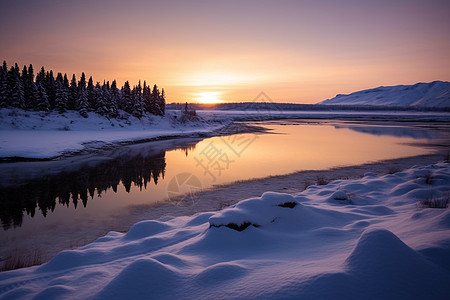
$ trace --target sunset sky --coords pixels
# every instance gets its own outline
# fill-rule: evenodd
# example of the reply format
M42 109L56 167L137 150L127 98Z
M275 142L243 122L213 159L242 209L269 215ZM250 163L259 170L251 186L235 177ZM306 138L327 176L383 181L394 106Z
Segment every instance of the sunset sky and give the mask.
M16 62L22 67L32 63L36 70L41 67L79 77L82 71L99 81L116 79L121 86L126 79L135 85L139 79L166 88L167 102L202 101L251 101L263 90L272 100L280 102L313 103L333 97L338 93L345 93L385 85L409 84L439 80L450 81L450 0L371 1L263 1L189 1L185 0L149 1L144 0L116 1L46 1L0 0L0 59L12 64Z

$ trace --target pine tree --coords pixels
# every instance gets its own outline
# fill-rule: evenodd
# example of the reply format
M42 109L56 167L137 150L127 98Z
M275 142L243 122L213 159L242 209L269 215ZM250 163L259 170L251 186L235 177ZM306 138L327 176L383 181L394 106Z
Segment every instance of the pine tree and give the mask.
M19 69L17 64L15 64L15 67L11 67L11 69L9 73L8 74L8 84L10 91L10 96L9 105L13 107L21 108L25 108L25 103L24 90L22 81L20 77Z
M82 116L85 118L89 117L88 116L88 109L89 105L87 95L87 91L82 89L80 92L80 94L79 98L77 102L77 108L81 116Z
M27 108L33 108L33 99L31 99L33 91L32 90L33 78L33 74L29 74L27 67L24 65L22 72L22 76L21 77L24 90L25 106ZM32 73L32 68L31 71Z
M6 74L8 71L7 64L5 60L3 62L2 69L4 74Z
M108 111L108 116L116 116L117 108L117 104L114 103L113 105L112 100L112 92L109 81L108 82L104 83L102 87L106 107Z
M37 109L40 111L48 111L50 106L48 101L48 97L46 93L46 90L42 82L37 85L38 89L38 102Z
M116 80L114 80L111 85L110 92L111 96L110 105L110 113L112 117L117 117L118 113L118 107L120 100L120 95L119 91L117 87Z
M35 82L38 86L39 88L39 84L42 84L45 88L45 81L46 73L44 67L43 68L42 66L40 71L36 76L36 82Z
M39 100L39 90L37 85L33 82L31 82L31 85L29 97L27 107L30 109L34 110L38 110Z
M20 69L17 63L15 63L14 70L16 74L20 77Z
M67 109L68 97L65 85L64 84L62 77L58 76L57 80L56 81L56 88L55 105L55 109L57 109L59 113L64 113ZM60 74L61 73L57 74L60 75Z
M158 88L156 84L155 84L152 91L151 100L151 109L152 109L151 113L156 115L160 115L161 114L159 106L160 98L160 93Z
M9 91L8 86L7 75L8 73L6 61L5 62L4 60L3 65L0 69L0 107L6 107L7 105L8 93Z
M152 114L156 114L156 99L154 99L151 88L148 84L145 98L146 106L146 111Z
M164 87L161 92L161 95L159 101L159 107L160 115L163 116L165 115L165 111L166 99L165 101L166 96L165 94Z
M80 79L80 81L78 83L79 92L84 91L86 88L86 77L84 72L82 72Z
M32 64L30 64L28 68L28 76L30 81L33 82L34 82L34 72Z
M96 107L96 100L97 102L95 90L93 82L92 75L89 79L86 90L87 92L87 96L90 110L91 109L95 109Z
M95 87L96 99L96 113L97 113L103 116L107 116L109 112L108 108L106 104L106 84L103 85L104 88L101 87L99 82L98 81Z
M144 81L143 88L143 102L144 110L147 112L151 113L151 93L150 88L146 83L146 81Z
M141 118L143 114L143 107L142 90L141 83L139 80L139 84L133 88L132 96L133 94L132 101L133 105L132 110L132 115L138 118Z
M121 107L120 108L129 113L131 113L132 107L132 102L131 91L130 86L128 81L126 81L123 86L121 92L122 96Z
M68 89L69 89L69 81L66 73L65 72L63 79L63 83L65 88Z
M50 109L52 109L55 107L56 89L56 87L55 80L52 69L46 73L45 82L46 94L47 92L48 100L50 105Z
M28 70L26 66L24 65L23 69L22 70L21 79L24 86L24 90L26 96L27 93L25 85L28 83Z
M78 88L76 79L75 74L73 74L72 79L70 83L69 94L68 109L71 110L75 110L76 108L76 103L79 97L79 90Z

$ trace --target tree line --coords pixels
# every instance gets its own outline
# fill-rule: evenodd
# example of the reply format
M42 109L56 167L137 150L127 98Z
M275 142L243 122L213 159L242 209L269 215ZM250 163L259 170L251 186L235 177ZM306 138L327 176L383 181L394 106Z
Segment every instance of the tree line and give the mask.
M88 112L94 112L107 117L117 117L122 110L139 118L146 112L161 116L165 114L165 95L164 88L160 91L156 84L152 88L144 82L131 87L128 80L119 90L116 80L111 83L107 81L94 83L91 75L87 81L84 71L78 81L74 73L69 81L67 74L57 73L56 79L52 70L46 71L43 66L35 76L32 64L23 67L21 73L17 63L9 69L5 60L0 70L0 107L14 107L27 110L46 111L56 110L60 113L70 110L78 111L82 117L88 117Z

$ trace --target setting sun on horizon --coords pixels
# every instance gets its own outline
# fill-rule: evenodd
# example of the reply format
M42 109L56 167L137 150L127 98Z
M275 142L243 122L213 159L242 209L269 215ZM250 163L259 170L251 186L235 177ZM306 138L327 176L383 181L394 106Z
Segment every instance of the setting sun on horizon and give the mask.
M199 103L206 104L216 104L224 102L224 101L220 99L220 93L218 92L203 92L196 94L196 96L193 100Z

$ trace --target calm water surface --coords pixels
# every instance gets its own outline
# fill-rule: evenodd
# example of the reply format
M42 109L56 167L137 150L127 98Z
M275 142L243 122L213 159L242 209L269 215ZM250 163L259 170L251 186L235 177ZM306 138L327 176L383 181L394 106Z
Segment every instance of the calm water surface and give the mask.
M99 226L105 220L117 219L127 213L129 208L138 205L159 205L167 202L189 204L187 194L220 184L243 180L284 174L302 170L328 169L333 167L355 165L382 160L424 154L432 152L426 145L447 137L445 132L415 125L367 124L349 122L327 121L316 122L274 121L261 124L270 129L270 133L258 134L249 133L203 139L183 139L126 146L83 157L68 158L62 161L6 164L0 164L1 184L0 215L3 228L0 232L2 244L14 245L15 241L26 239L39 232L54 231L56 236L62 232L88 226Z

